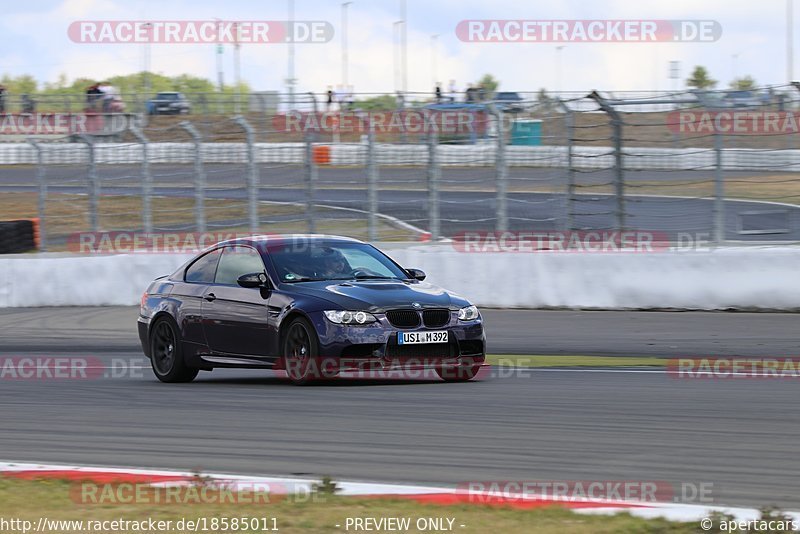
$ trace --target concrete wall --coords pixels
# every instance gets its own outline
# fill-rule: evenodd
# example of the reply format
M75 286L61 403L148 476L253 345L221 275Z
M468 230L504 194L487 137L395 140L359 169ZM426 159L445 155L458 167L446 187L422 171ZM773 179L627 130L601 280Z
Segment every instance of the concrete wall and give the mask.
M800 248L736 248L701 251L640 253L568 253L548 252L526 253L461 253L446 245L391 248L387 252L404 266L421 268L427 272L429 281L458 293L479 305L491 307L534 308L558 307L582 309L756 309L789 310L800 309ZM0 257L0 307L88 305L133 305L138 303L142 292L153 278L170 273L190 256L179 254L149 254L102 256L70 256L42 254Z

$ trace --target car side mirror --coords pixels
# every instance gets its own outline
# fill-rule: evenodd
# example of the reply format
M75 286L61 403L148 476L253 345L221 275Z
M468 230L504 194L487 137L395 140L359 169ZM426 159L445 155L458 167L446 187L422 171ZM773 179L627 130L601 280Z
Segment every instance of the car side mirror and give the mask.
M421 281L425 280L426 276L425 272L419 269L408 268L410 269L406 269L406 271L411 278L414 279Z
M268 278L265 273L261 272L259 273L251 273L240 276L237 280L238 285L245 288L269 288Z

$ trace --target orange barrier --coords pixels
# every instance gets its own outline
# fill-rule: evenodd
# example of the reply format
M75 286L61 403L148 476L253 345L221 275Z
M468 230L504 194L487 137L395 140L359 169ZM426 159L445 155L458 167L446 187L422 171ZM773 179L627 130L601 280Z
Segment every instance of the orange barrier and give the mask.
M331 147L328 145L317 145L312 147L312 158L314 163L319 165L326 164L330 164L331 158Z
M40 218L30 218L33 225L33 236L35 249L39 251L41 242L40 239Z

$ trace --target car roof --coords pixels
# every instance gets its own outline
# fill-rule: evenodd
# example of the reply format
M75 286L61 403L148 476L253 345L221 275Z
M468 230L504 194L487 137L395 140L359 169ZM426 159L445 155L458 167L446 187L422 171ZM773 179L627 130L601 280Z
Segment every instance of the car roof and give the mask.
M268 235L253 235L235 238L223 241L216 245L225 245L234 244L260 246L275 244L280 244L289 241L296 244L331 243L364 243L358 239L341 236L317 234L272 234Z

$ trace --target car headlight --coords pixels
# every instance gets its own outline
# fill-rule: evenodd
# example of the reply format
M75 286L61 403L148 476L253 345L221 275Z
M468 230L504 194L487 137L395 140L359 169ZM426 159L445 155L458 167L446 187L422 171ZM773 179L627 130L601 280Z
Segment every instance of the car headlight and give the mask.
M469 321L474 320L479 318L480 316L479 312L476 306L472 305L467 307L461 308L458 313L458 319L462 321Z
M329 321L337 324L354 325L361 325L376 322L377 318L372 314L362 311L352 311L331 310L323 312Z

